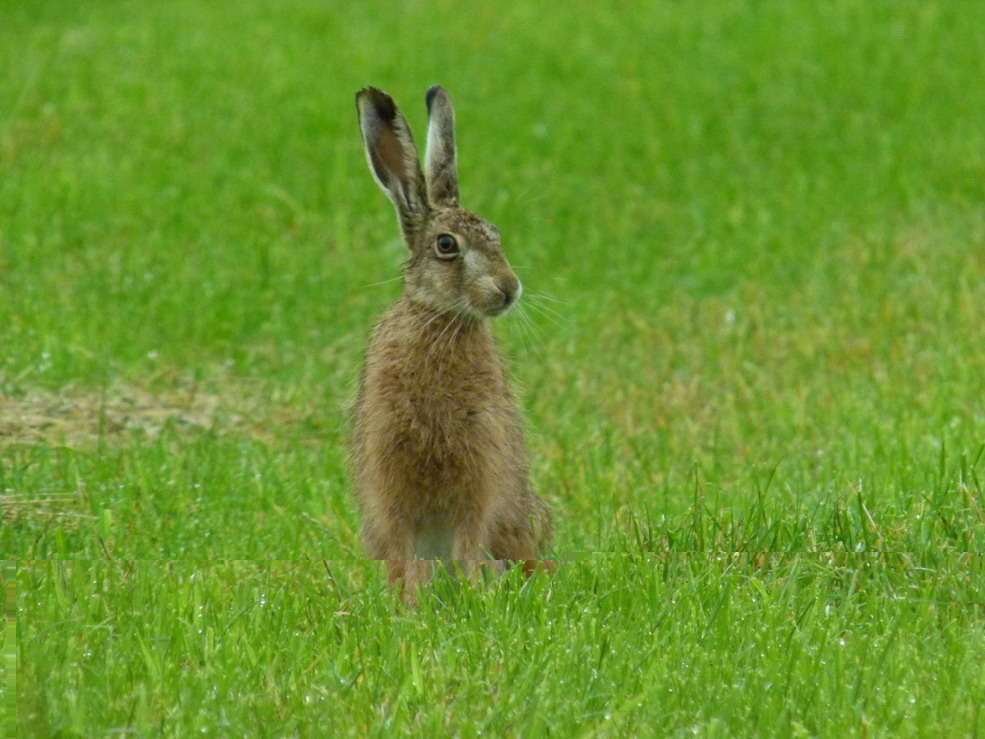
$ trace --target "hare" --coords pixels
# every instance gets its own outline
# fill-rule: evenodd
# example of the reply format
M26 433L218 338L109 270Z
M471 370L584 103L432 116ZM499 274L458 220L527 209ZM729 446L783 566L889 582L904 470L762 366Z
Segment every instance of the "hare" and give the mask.
M394 204L409 257L403 268L403 293L376 324L369 341L352 418L351 472L362 519L362 537L369 558L385 560L390 586L402 587L404 598L413 603L417 589L431 578L435 559L453 565L473 582L483 561L499 572L507 561L521 561L528 574L540 566L537 553L551 534L549 507L531 490L520 416L509 390L489 320L507 311L521 296L522 286L504 256L497 227L459 206L453 109L446 89L433 85L426 94L429 123L423 173L409 126L389 94L369 86L356 94L361 133L371 173Z

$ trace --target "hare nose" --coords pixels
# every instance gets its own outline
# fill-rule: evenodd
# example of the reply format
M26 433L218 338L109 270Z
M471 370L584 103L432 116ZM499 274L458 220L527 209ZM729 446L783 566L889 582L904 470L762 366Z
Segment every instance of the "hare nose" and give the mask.
M522 287L518 279L514 275L502 280L496 285L503 296L503 309L506 309L518 300L522 292Z

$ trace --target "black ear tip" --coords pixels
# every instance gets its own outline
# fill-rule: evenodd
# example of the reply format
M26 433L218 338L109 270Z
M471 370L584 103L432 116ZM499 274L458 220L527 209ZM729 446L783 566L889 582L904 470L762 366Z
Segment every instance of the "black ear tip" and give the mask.
M428 112L430 113L435 99L438 95L442 93L447 97L447 92L441 85L433 85L428 90L426 94L426 104Z
M396 105L391 97L386 92L374 87L365 87L356 94L356 99L357 107L360 107L360 101L364 99L373 106L377 115L387 120L393 120L396 115Z

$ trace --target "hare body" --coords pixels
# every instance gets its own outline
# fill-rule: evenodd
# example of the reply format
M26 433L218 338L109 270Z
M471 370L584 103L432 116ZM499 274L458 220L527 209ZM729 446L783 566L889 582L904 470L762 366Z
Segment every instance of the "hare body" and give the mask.
M404 268L404 295L386 312L371 334L353 413L352 474L362 518L362 536L369 557L386 561L390 583L401 581L408 596L430 577L433 560L453 561L472 578L480 561L522 560L529 571L550 532L550 511L528 484L528 465L520 417L512 398L489 322L518 299L522 288L503 255L498 230L482 218L458 207L452 111L447 93L439 87L428 91L429 125L425 181L408 127L390 97L369 87L356 96L370 170L395 204L410 258Z
M363 533L370 557L387 560L477 560L482 558L528 560L536 558L536 532L528 518L540 510L527 483L527 463L519 417L512 402L496 346L487 323L438 314L403 298L388 311L373 333L355 409L356 420L352 458L356 488L363 516Z

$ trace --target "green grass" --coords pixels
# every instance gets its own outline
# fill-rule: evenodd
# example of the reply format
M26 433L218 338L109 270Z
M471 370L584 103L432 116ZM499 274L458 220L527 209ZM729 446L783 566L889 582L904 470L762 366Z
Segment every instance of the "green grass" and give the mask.
M17 698L17 644L16 562L4 559L0 564L0 592L4 593L5 617L3 627L0 633L0 729L5 735L16 736Z
M327 573L319 562L39 562L21 572L26 619L46 645L44 660L24 660L21 684L46 688L22 693L24 727L30 735L49 735L55 727L84 734L133 727L141 733L245 735L323 735L416 732L431 736L461 734L654 735L681 734L844 735L857 733L961 735L980 723L985 633L981 627L981 555L724 555L670 554L664 556L612 555L564 567L553 581L509 578L484 592L445 588L442 601L425 600L418 615L401 613L349 565Z
M0 4L0 549L17 567L18 725L24 735L131 733L247 735L426 734L964 736L985 731L985 297L985 93L980 82L985 5L969 1L767 1L460 5L443 2L337 4L66 2ZM474 591L442 582L414 615L396 607L377 565L359 560L358 522L345 475L346 414L369 326L397 294L401 248L390 206L371 180L360 147L353 92L370 83L394 93L423 142L424 90L440 81L456 101L463 202L497 223L529 298L497 328L526 412L535 484L556 511L558 575L524 583L512 576Z

